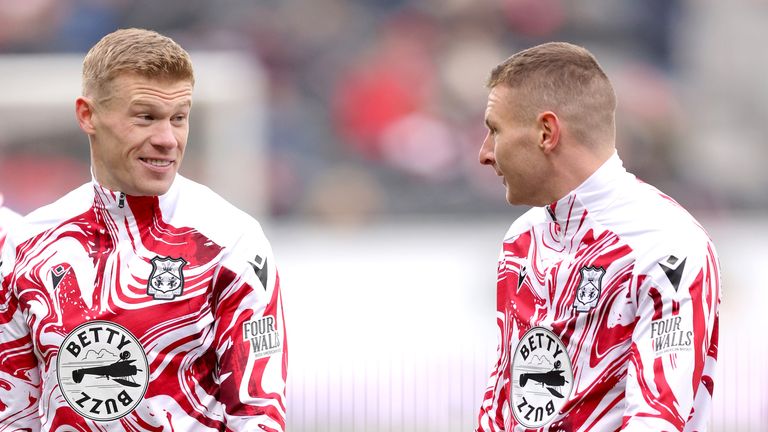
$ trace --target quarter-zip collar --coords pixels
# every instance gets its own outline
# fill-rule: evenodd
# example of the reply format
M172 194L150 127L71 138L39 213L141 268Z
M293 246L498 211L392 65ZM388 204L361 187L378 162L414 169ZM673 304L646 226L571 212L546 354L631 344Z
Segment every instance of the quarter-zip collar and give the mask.
M113 217L124 216L132 214L131 208L143 210L139 213L160 214L160 203L178 194L178 173L170 187L164 195L158 196L136 196L128 195L120 191L114 191L103 186L92 176L92 182L94 190L94 200L93 205L95 209L108 212Z
M626 179L627 171L618 155L616 152L589 177L580 185L561 199L545 207L551 220L557 224L561 234L567 236L571 230L577 229L587 214L596 214L611 205L620 193L620 182Z

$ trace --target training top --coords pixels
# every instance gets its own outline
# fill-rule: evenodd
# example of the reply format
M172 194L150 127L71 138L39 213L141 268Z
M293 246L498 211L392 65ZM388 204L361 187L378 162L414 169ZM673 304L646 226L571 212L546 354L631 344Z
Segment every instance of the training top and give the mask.
M709 418L717 351L720 286L719 265L714 246L702 227L676 202L626 171L616 153L586 181L562 199L547 206L532 208L512 224L504 239L498 265L497 296L497 321L500 332L497 360L484 395L475 431L602 431L704 431Z
M81 186L54 203L29 214L21 227L10 232L4 251L0 297L0 431L28 428L33 431L283 431L285 427L285 385L287 369L287 350L278 275L271 248L258 223L206 187L178 175L167 193L159 197L126 196L93 182Z

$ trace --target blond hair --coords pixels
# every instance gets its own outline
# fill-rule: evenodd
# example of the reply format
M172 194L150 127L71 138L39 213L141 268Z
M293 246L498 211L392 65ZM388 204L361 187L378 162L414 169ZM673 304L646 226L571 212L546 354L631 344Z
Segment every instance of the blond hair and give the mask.
M186 80L194 84L194 77L192 65L189 55L181 46L171 39L154 31L134 28L117 30L105 36L89 50L83 62L82 81L83 95L98 98L107 96L109 86L116 77L122 74L136 74L148 78L167 80Z
M615 121L616 97L612 86L607 76L593 55L585 48L565 42L550 42L518 52L494 68L487 82L489 89L499 85L505 85L516 91L521 100L515 101L518 114L524 119L532 119L542 111L552 111L566 122L577 139L588 144L593 141L603 141L609 137L612 144L615 133Z

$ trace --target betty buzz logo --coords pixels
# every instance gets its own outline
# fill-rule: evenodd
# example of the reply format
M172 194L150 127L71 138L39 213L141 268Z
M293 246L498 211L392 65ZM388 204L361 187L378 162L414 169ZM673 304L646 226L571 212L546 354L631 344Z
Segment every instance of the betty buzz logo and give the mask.
M526 428L538 428L549 424L559 412L569 397L573 384L573 374L570 361L564 343L551 331L542 327L534 327L527 331L520 340L515 350L511 366L511 408L516 420Z
M149 383L149 368L145 353L140 343L127 329L114 323L106 321L90 321L77 327L64 339L57 357L57 376L61 391L69 406L79 414L86 418L97 421L112 421L123 417L133 411L144 396Z

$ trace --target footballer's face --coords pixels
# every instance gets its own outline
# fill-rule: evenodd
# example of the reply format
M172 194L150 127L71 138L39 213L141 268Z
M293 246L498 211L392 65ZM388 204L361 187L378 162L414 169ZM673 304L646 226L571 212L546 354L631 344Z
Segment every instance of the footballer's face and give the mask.
M181 164L188 136L193 85L190 81L158 80L132 74L122 74L115 78L104 92L93 99L81 97L76 101L76 109L81 128L89 135L91 143L91 160L95 178L103 187L135 196L153 196L165 194L170 187Z
M547 179L546 167L547 165L537 140L539 136L535 119L521 119L516 107L524 103L519 97L519 93L505 85L501 84L492 88L489 94L485 117L485 121L488 131L479 153L479 163L492 167L506 188L506 199L510 204L539 206L549 204L544 197L544 186Z

